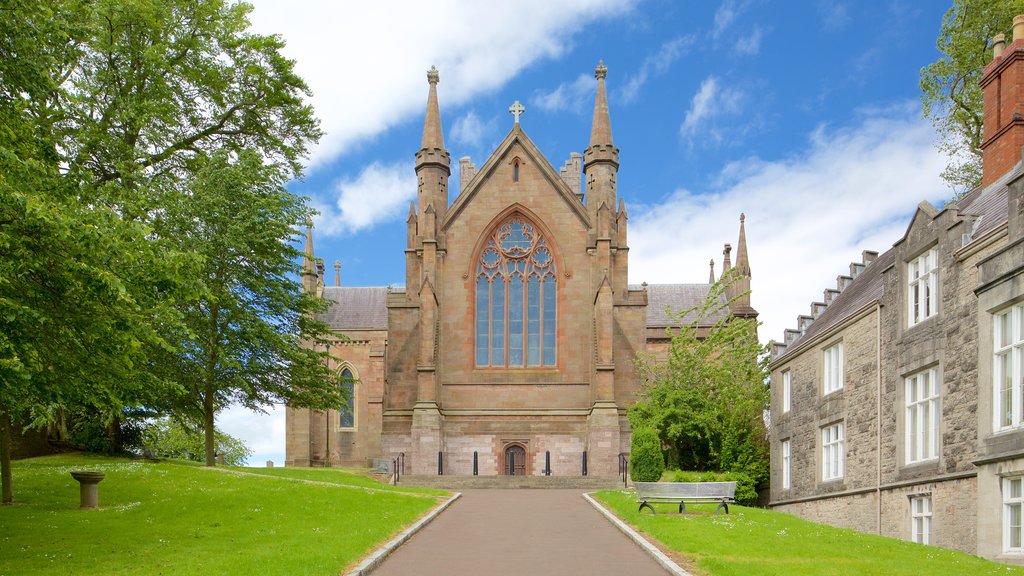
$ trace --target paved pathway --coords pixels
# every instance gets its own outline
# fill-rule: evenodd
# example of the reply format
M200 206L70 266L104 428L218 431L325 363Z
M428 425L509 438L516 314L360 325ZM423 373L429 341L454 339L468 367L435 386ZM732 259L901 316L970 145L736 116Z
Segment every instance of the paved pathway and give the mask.
M465 491L460 499L390 556L373 572L373 576L486 574L496 576L517 574L666 576L667 572L584 500L580 490L479 489Z

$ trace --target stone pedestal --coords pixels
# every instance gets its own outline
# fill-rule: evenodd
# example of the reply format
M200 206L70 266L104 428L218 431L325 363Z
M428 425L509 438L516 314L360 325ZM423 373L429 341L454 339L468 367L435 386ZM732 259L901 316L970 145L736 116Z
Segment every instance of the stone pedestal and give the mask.
M98 508L98 483L105 478L105 474L101 472L83 471L71 471L72 477L80 483L80 509L94 509Z

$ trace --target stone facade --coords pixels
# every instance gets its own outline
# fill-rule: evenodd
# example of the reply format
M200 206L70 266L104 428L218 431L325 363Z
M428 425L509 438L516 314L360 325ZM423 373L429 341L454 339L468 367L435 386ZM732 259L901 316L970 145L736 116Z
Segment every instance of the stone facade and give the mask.
M629 453L630 431L626 413L640 389L633 362L638 352L663 352L670 322L664 307L682 311L698 304L707 296L710 284L638 286L628 284L628 218L624 202L617 197L618 150L613 143L605 89L605 67L600 64L590 145L556 170L531 141L516 118L512 129L482 166L463 156L458 194L449 204L450 155L444 145L436 88L438 72L431 70L422 145L416 156L418 191L407 220L406 286L397 289L324 286L322 269L313 257L312 231L307 232L305 287L335 302L324 318L340 336L331 349L339 372L347 367L355 375L354 427L340 428L340 413L288 408L286 464L363 466L404 455L406 474L438 474L439 461L442 474L472 475L475 453L478 474L582 475L584 453L589 476L615 476L620 453ZM556 286L543 307L557 310L543 329L554 336L544 353L546 362L512 364L512 312L480 308L481 278L488 282L483 266L496 266L486 258L505 258L513 264L527 260L498 237L514 224L530 228L529 251L545 249L538 266L553 272L542 281ZM478 334L484 334L483 356L488 358L487 334L504 334L500 350L505 362L480 362ZM736 267L743 288L750 286L744 226L741 218ZM736 301L733 312L742 317L757 317L747 294Z
M998 357L1009 345L997 350L996 333L1008 311L1024 318L1024 176L1018 132L1024 99L1005 97L1024 89L1024 17L1016 18L1014 42L1004 50L999 40L994 60L985 70L985 132L983 185L940 211L927 202L919 205L904 236L882 255L866 252L862 262L850 264L850 275L838 277L836 290L826 290L823 302L813 303L811 316L799 316L797 329L787 330L784 341L774 346L772 362L772 507L818 521L965 551L1009 563L1024 564L1024 551L1012 516L1019 505L1010 487L1024 475L1024 410L1000 405L1004 393L1018 402L1024 395L1024 343L1007 354L1020 354L1013 382L996 374ZM825 481L823 428L837 421L846 426L841 458L846 467L838 479ZM836 341L844 344L842 389L826 394L822 386L823 350ZM790 382L791 410L783 410L785 380ZM1013 338L1024 338L1023 325ZM784 487L787 465L790 487Z

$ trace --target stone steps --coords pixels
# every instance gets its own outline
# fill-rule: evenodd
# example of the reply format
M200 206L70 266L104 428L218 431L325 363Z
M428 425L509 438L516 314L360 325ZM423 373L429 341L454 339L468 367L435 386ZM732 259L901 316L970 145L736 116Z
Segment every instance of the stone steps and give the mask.
M536 489L579 489L592 490L622 488L622 478L615 476L609 477L587 476L589 477L565 476L464 476L406 475L400 477L399 486L430 488L439 488L453 490L476 489L508 489L513 488Z

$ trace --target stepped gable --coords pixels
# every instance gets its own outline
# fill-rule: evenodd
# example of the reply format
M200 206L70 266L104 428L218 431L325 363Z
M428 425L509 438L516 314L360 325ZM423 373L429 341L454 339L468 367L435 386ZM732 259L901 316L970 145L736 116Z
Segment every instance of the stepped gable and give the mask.
M332 286L323 288L323 297L332 301L331 305L325 313L318 315L318 319L327 323L332 330L388 330L388 313L386 305L387 297L389 291L388 287L346 287Z
M674 326L678 325L666 314L666 307L670 307L675 312L686 310L700 306L706 299L711 288L710 284L651 284L646 286L648 294L647 317L647 327L652 328ZM724 307L718 313L705 319L704 325L711 325L724 318L728 315L728 308ZM696 314L692 312L683 318L684 323L689 323L696 319ZM639 290L644 289L642 285L630 285L630 290ZM721 304L726 305L726 299L724 293L721 298Z

